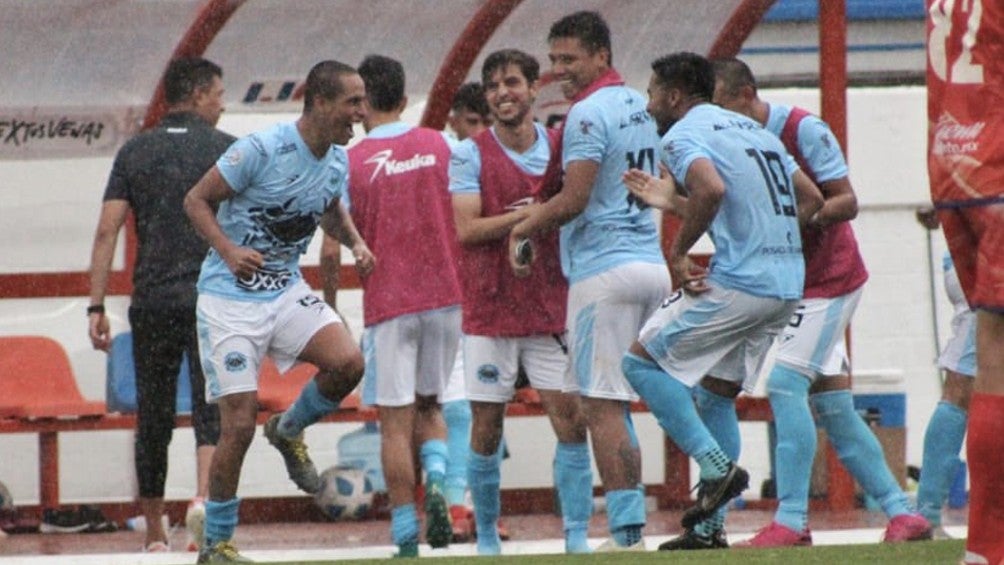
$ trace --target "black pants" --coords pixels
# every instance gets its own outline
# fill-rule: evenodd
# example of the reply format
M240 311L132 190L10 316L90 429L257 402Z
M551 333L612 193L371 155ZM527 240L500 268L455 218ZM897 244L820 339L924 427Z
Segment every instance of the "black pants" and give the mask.
M138 413L134 455L140 496L146 498L163 498L168 466L168 449L175 424L177 380L183 353L187 352L191 379L192 405L192 418L197 446L216 445L221 430L218 406L205 402L205 381L200 361L194 308L154 309L132 307L128 312L133 335L133 352L135 363Z

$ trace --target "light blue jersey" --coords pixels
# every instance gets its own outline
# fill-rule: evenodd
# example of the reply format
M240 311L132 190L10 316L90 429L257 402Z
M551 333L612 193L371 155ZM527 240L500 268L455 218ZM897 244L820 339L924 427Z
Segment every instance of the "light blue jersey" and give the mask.
M238 245L254 249L264 256L264 266L250 279L237 280L218 253L211 248L202 266L198 286L199 292L238 300L269 301L277 297L295 281L302 278L299 267L299 258L306 250L315 232L321 217L333 201L346 192L349 159L344 149L333 145L323 159L316 158L305 144L294 123L283 123L236 141L215 165L236 195L220 204L216 218L227 237Z
M453 148L449 169L449 191L454 194L480 194L481 157L479 149L472 139L467 139L456 144ZM500 142L499 145L510 159L523 171L529 175L535 176L544 175L551 153L547 130L541 124L534 124L537 131L537 138L534 144L524 153L517 153ZM495 131L494 125L491 130L494 137Z
M827 124L816 116L810 114L801 119L798 125L797 137L799 150L816 182L821 183L849 176L848 169L841 147ZM792 111L792 107L771 104L770 107L765 128L780 138L788 118Z
M708 279L723 286L758 296L786 299L801 299L805 272L792 175L797 169L794 159L786 152L778 137L765 130L760 124L742 115L708 104L693 107L662 139L662 160L682 187L691 164L702 158L711 160L725 185L725 194L708 231L715 248Z
M593 161L600 165L586 207L581 214L563 226L560 233L562 267L571 284L629 262L643 262L664 265L665 261L660 249L658 231L651 211L629 193L622 181L623 174L630 168L637 168L655 175L656 151L659 141L654 121L646 110L646 100L635 90L622 86L609 86L598 90L573 106L566 119L563 136L562 161L565 168L573 161Z

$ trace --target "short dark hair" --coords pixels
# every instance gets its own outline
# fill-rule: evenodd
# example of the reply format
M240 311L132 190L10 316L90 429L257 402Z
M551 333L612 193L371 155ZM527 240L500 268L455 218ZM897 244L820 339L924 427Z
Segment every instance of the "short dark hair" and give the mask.
M603 17L597 11L580 11L565 16L553 23L550 29L547 40L549 42L559 38L577 38L581 43L591 54L600 49L606 49L610 58L609 62L612 66L612 51L609 27Z
M344 63L333 60L327 60L316 63L307 76L304 97L304 110L309 111L313 107L315 99L320 98L332 100L342 93L343 87L341 77L344 75L357 74L356 69Z
M463 84L459 87L452 100L451 109L456 112L469 111L474 112L483 117L487 117L490 113L485 96L482 84L478 82L468 82Z
M717 80L721 80L726 92L731 96L735 96L743 86L750 86L755 93L757 89L755 77L747 64L739 59L735 58L720 58L712 61L714 72Z
M661 85L679 89L690 97L710 102L713 96L715 84L715 75L711 62L703 56L690 52L678 52L662 57L654 61L651 66L657 80Z
M391 111L397 108L405 97L405 74L403 66L399 61L382 55L367 55L359 66L359 72L364 82L370 107L378 111Z
M222 77L222 68L209 60L197 57L173 59L169 64L163 78L165 93L165 100L168 105L178 104L193 96L198 88L203 88L211 85L214 77Z
M510 65L516 65L527 80L531 84L538 80L540 67L538 61L531 55L523 51L516 49L502 49L489 54L483 63L481 75L483 84L487 83L493 73Z

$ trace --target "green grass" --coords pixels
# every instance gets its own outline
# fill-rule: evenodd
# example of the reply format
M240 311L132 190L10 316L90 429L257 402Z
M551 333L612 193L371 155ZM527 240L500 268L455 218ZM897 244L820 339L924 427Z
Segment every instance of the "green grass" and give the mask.
M575 556L557 555L515 555L490 558L480 557L447 557L425 558L421 561L430 565L450 565L476 563L480 565L488 565L498 563L528 565L550 565L569 564L582 565L654 563L741 563L745 565L775 565L779 563L800 564L874 564L954 564L960 561L964 552L965 540L918 542L904 544L872 544L770 549L740 549L705 551L659 552L579 555ZM370 565L375 560L338 560L340 561L280 562L270 562L276 565L319 565L325 563Z

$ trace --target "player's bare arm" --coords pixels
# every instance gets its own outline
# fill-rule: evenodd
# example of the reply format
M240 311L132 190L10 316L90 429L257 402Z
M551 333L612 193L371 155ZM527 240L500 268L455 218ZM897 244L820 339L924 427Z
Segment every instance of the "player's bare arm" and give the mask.
M481 196L477 194L453 194L452 201L455 223L459 242L463 245L475 245L503 239L508 235L513 226L527 218L539 204L530 204L495 216L482 216Z
M260 253L252 249L238 246L227 237L217 221L215 210L217 204L234 196L234 192L222 176L217 167L213 166L186 195L184 202L184 209L197 232L205 238L212 248L218 252L234 275L242 279L250 277L263 265L264 261Z
M108 283L109 275L119 232L131 207L126 200L115 199L103 202L92 250L90 272L90 305L103 305ZM97 350L108 351L110 344L110 325L106 315L102 310L88 314L89 335L93 348Z
M687 202L687 213L684 217L679 232L671 247L669 259L670 272L674 282L681 286L687 293L698 294L709 290L706 281L706 271L690 261L688 254L691 248L708 229L717 213L725 192L725 185L710 159L700 158L692 163L688 169L685 180L685 185L690 196Z
M322 217L320 224L322 229L326 234L340 242L351 250L355 261L355 266L360 276L368 276L375 266L377 260L359 233L348 211L339 199L335 199Z
M809 226L822 228L835 223L852 220L857 216L858 210L856 195L847 176L819 183L819 187L824 198L824 205L810 219Z
M804 226L814 222L814 217L824 205L824 196L820 190L805 173L800 170L796 170L792 177L795 188L799 223Z
M660 176L656 177L639 169L629 169L623 176L623 182L630 192L648 205L682 218L685 214L687 198L679 192L677 182L660 162Z

